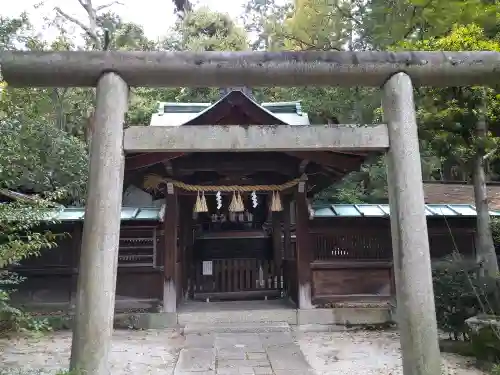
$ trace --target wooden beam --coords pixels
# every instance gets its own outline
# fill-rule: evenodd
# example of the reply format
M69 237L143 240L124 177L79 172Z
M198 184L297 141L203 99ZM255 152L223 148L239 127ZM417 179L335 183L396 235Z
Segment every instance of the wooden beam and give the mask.
M3 77L9 85L17 87L84 87L95 86L100 76L106 72L117 72L130 86L169 87L218 87L243 85L254 86L341 86L345 87L364 86L380 87L393 75L399 72L406 72L412 79L415 85L439 87L450 86L490 85L500 82L500 53L491 51L457 52L436 52L416 51L394 52L371 51L287 52L176 52L76 51L46 52L2 51L0 58Z
M298 292L298 305L299 309L308 309L312 308L311 300L312 298L312 279L311 262L314 257L313 253L314 249L311 242L311 238L309 230L309 214L307 202L307 186L303 189L299 186L295 193L296 201L296 260L297 270Z
M310 161L323 166L329 166L334 168L345 173L354 169L358 169L361 164L366 156L366 154L353 155L331 152L322 152L300 151L295 152L287 152L288 155L293 156L297 158Z
M272 233L273 253L273 257L277 273L281 274L283 255L283 249L282 228L281 224L283 216L282 212L272 212L272 219L271 217L272 225ZM281 285L277 286L281 289Z
M178 198L177 191L174 190L170 195L166 189L165 199L166 209L164 223L164 242L163 246L164 252L164 279L163 302L163 312L176 312L177 302L176 269L176 265L178 257L178 235L179 213Z
M288 260L293 258L291 243L291 202L291 198L288 196L284 196L282 200L283 204L283 251L284 259Z
M248 175L260 171L279 172L286 175L296 175L297 171L295 160L297 160L283 154L275 153L257 153L250 155L246 154L228 153L219 153L210 155L204 154L192 155L192 157L183 158L176 160L173 164L173 168L176 174L190 174L201 171L216 171L221 174L232 174L241 172L242 175Z
M124 147L127 152L161 152L166 150L176 152L225 152L286 151L353 150L374 151L385 151L389 146L387 127L383 124L372 126L336 125L279 126L253 125L246 126L232 125L228 126L218 125L201 125L197 126L165 127L132 126L126 129L124 139Z
M178 153L166 152L158 152L156 153L147 153L135 155L126 156L125 161L125 170L129 171L147 167L155 164L160 163L177 158L181 156L185 155L185 153L177 152Z

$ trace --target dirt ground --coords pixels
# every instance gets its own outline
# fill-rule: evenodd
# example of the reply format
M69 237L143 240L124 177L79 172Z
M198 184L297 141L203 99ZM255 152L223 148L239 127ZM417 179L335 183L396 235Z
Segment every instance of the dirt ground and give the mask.
M303 333L297 335L297 341L307 360L318 375L402 375L401 358L397 333L389 332L334 332L332 333ZM184 345L184 338L176 331L116 331L113 338L111 362L113 374L162 374L173 375L179 351ZM0 340L0 374L20 374L19 370L35 373L36 370L43 369L43 374L50 374L67 367L70 353L71 332L59 332L38 338L22 338L7 340ZM485 373L473 368L471 363L465 358L459 356L443 354L443 375L485 375ZM15 372L6 372L7 369L15 369Z

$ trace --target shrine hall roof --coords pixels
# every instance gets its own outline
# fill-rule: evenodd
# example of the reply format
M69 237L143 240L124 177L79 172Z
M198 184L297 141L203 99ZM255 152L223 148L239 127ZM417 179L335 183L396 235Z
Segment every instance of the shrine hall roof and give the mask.
M221 101L226 100L223 96L217 103L193 103L159 102L157 112L152 115L150 126L179 126L187 123L214 106ZM310 125L308 114L303 112L301 107L300 102L288 102L256 103L253 99L248 98L249 101L253 102L263 110L269 112L276 118L289 125Z
M314 205L315 218L354 217L389 217L389 205L385 204L333 204L331 205ZM476 211L474 205L460 204L427 204L425 208L427 217L476 217ZM121 213L121 221L132 221L149 220L156 221L160 219L160 207L123 207ZM69 207L58 210L53 210L47 213L47 221L83 221L85 211L85 207ZM500 216L500 211L490 211L490 215L495 216Z

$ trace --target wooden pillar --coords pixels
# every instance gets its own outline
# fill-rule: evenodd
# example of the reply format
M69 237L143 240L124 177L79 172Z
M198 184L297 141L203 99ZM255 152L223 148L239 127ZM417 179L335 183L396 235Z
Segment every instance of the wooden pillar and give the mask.
M296 195L296 259L297 269L298 291L298 307L301 309L308 309L313 308L311 301L311 269L312 249L310 241L309 224L309 213L306 194L306 180L299 183Z
M77 222L74 228L74 231L72 235L72 247L71 272L70 298L69 302L70 306L70 311L75 312L77 300L78 281L79 267L79 261L81 253L82 237L82 230L83 222Z
M283 229L283 251L285 259L292 259L291 234L291 209L290 211L291 205L291 198L287 197L283 199L284 204L283 211L283 222L284 220Z
M110 371L108 357L110 348L114 314L121 210L122 200L124 165L123 140L123 125L128 103L128 86L120 76L114 73L105 73L97 83L97 101L95 115L95 128L90 154L90 164L87 196L78 281L77 304L72 343L70 367L78 373L97 375L108 375Z
M192 196L185 195L183 196L179 196L179 204L180 210L179 217L180 224L179 228L180 232L181 244L179 251L179 259L182 263L182 296L184 299L188 299L189 283L188 285L190 266L190 253L192 245L192 223L193 219L192 210L193 209Z
M427 226L425 210L419 147L412 83L410 77L404 73L394 74L383 87L383 105L384 119L388 126L390 149L387 155L387 164L392 242L394 261L394 270L396 283L397 311L403 360L403 371L405 375L418 375L439 374L441 361L438 340Z
M178 198L177 193L174 189L173 185L169 184L164 192L166 192L165 197L166 209L164 223L164 278L163 301L163 312L176 312L177 303L176 282L176 265L178 257L178 252L177 233L179 219Z
M282 276L283 243L281 222L282 216L282 212L272 212L272 235L273 251L274 271L276 278L277 287L280 291L282 289L281 274Z
M272 231L273 253L273 258L276 266L280 269L281 267L283 256L283 246L282 231L281 222L282 216L282 212L272 212Z

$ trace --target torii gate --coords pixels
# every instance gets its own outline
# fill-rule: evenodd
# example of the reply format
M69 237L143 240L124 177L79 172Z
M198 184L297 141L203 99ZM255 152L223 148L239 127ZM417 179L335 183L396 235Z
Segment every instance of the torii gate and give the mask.
M97 86L96 123L91 150L90 171L78 286L77 312L73 338L71 367L93 375L109 374L108 356L112 334L125 151L186 151L191 152L236 151L282 151L329 150L386 150L395 274L404 375L433 375L441 372L430 260L413 92L413 84L421 86L452 86L487 85L500 82L500 52L410 52L400 53L378 52L207 52L203 53L125 52L1 52L0 59L3 77L10 86L57 87ZM366 127L338 125L279 127L200 126L194 127L131 127L123 129L124 118L127 110L129 86L165 86L218 87L235 85L272 86L328 85L349 87L366 86L382 87L385 125Z

